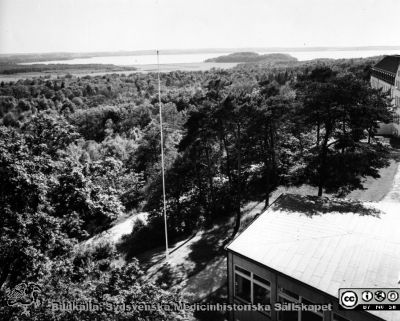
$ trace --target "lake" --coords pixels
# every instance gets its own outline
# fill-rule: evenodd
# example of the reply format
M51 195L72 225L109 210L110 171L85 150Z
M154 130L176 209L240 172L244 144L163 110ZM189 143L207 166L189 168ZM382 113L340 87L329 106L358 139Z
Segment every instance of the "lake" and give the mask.
M48 64L111 64L123 66L142 65L152 65L157 64L157 59L156 55L134 55L130 56L109 56L103 57L81 58L66 60L49 61L41 62L39 63ZM319 58L330 58L334 59L345 58L362 58L381 55L387 55L400 54L400 50L386 50L339 50L335 51L331 50L313 51L306 51L286 52L301 61L309 60ZM206 59L213 58L223 55L229 54L225 52L215 53L196 53L174 54L167 54L163 55L161 51L160 58L160 64L191 64L204 62ZM271 53L273 52L258 52L261 54ZM35 63L23 63L27 65Z

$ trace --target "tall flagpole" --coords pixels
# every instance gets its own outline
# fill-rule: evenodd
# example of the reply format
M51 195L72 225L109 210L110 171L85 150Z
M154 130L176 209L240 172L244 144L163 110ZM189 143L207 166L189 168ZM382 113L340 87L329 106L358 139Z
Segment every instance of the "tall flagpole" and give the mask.
M166 204L165 184L164 161L164 151L163 128L162 114L161 95L161 87L160 80L159 57L159 52L157 49L157 61L158 89L159 111L160 122L160 126L161 146L161 157L162 177L163 199L164 224L165 234L165 243L166 259L167 261L169 257L168 248L168 238L167 227Z

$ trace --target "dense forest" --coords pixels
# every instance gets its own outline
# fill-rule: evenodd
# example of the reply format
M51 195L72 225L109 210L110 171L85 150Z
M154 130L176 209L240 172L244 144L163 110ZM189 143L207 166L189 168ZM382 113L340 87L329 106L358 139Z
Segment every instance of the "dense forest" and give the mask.
M128 67L118 66L110 64L34 64L30 65L16 64L0 64L0 74L7 75L20 74L36 72L44 73L47 72L58 72L64 74L69 71L73 72L77 70L96 71L107 71L114 72L129 71L133 71L137 69L133 67Z
M86 77L67 76L54 79L36 78L0 84L0 213L1 217L0 276L1 295L21 281L39 283L48 297L61 296L77 300L94 297L100 302L106 298L119 302L123 298L155 302L177 302L181 300L179 294L154 284L141 281L142 272L134 256L163 243L163 234L159 115L157 74L133 74ZM201 72L171 72L161 74L161 96L164 125L168 230L171 238L176 239L211 224L220 217L234 217L236 234L241 222L241 207L250 200L262 201L268 206L270 193L280 186L309 184L316 187L316 194L331 193L342 197L361 186L366 176L378 177L378 169L388 165L389 150L373 137L379 122L390 122L392 114L387 93L369 87L370 66L378 59L354 60L325 60L284 64L244 64L229 70L213 70ZM142 211L150 213L147 221L139 224L117 249L106 246L99 247L90 252L76 251L76 244L108 228L117 220ZM117 320L144 319L177 320L184 317L182 311L154 312L131 311L120 314ZM21 316L18 306L0 309L1 320L54 320L48 309L35 309L29 317ZM61 320L111 320L117 316L74 312L61 314ZM119 250L127 255L128 263L120 266L113 265Z
M207 59L206 62L229 63L229 62L238 63L262 62L268 62L272 63L279 62L294 62L298 60L288 54L277 53L265 54L260 55L260 54L253 52L238 52L223 56Z

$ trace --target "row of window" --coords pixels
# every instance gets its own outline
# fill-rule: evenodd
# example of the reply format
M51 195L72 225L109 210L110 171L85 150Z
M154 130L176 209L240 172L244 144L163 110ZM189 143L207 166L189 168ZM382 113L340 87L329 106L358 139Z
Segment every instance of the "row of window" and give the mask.
M385 92L390 92L391 97L393 97L393 87L391 85L380 82L377 80L372 79L371 82L371 87L377 89L383 88L382 89L382 91Z
M396 107L400 107L400 97L397 97L396 95L395 100L395 105Z
M281 310L278 314L278 320L281 321L323 321L323 313L319 312L303 311L287 311L281 312ZM294 293L283 288L278 288L278 302L283 303L297 303L312 304L314 303Z
M234 283L235 281L234 294L235 298L242 302L254 304L271 305L271 285L270 281L240 267L235 264ZM305 311L278 311L278 321L323 321L323 313L319 312ZM277 301L281 303L297 303L312 304L314 303L295 293L281 287L278 287L278 296ZM350 321L334 313L333 316L333 321ZM264 312L269 316L270 312Z

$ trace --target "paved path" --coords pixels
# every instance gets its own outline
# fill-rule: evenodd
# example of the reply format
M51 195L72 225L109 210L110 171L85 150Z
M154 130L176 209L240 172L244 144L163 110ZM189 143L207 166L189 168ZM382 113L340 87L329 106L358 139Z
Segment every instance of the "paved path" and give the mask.
M382 202L400 202L400 166L398 165L396 174L395 175L391 189L382 200Z

